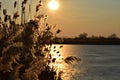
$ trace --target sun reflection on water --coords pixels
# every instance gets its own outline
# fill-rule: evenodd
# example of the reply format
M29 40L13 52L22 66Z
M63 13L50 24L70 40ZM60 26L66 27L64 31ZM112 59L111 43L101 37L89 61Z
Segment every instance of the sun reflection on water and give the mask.
M65 45L64 43L63 48L60 49L59 46L61 45L52 45L58 47L55 52L53 50L53 54L55 53L56 55L55 54L54 58L56 57L57 59L56 63L53 65L56 66L58 69L58 71L63 71L62 80L113 80L117 79L119 80L119 76L118 71L120 70L119 66L120 67L118 59L120 50L119 48L120 48L118 45L117 47L113 46L95 45L67 45L69 44ZM68 56L72 56L71 55L81 59L82 60L77 63L78 64L72 65L68 65L64 63L66 62L62 62L64 61L62 60ZM57 55L56 52L59 51L59 52Z
M57 68L57 72L62 72L63 73L62 76L62 80L73 80L73 76L79 73L80 73L80 69L76 68L75 69L75 65L70 65L72 64L69 65L64 62L64 58L65 58L72 55L71 53L70 55L69 48L67 47L62 46L64 47L62 48L59 47L62 45L53 45L52 48L51 55L52 53L52 58L56 58L56 59L55 63L52 63L51 65Z

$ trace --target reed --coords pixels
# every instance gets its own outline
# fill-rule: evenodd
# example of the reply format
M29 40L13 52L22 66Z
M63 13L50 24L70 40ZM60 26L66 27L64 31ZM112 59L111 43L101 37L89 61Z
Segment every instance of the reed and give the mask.
M58 34L62 31L59 29L57 30L55 34L51 31L54 26L52 27L46 22L45 21L45 25L41 26L42 21L47 18L47 15L45 15L37 13L40 9L38 8L41 7L42 1L40 0L38 5L36 7L36 11L35 18L28 21L26 21L26 16L24 15L28 13L25 12L25 5L27 4L27 0L23 0L21 8L21 15L20 15L17 10L13 15L10 15L8 14L6 9L3 9L4 19L3 21L1 18L0 27L0 80L62 80L61 75L62 75L61 71L57 72L57 68L54 65L55 62L57 58L53 58L51 52L52 46L56 40L60 41L62 40L58 39L60 40L57 39L57 34ZM77 60L77 58L71 56L64 59L62 60L69 64L73 61ZM21 16L21 24L19 24L15 21ZM14 6L15 9L18 4L17 5L17 1L15 1ZM0 3L0 10L2 10L1 8L2 6L0 1ZM58 50L56 53L56 54L60 54ZM52 66L49 65L52 63ZM62 46L59 47L62 48Z

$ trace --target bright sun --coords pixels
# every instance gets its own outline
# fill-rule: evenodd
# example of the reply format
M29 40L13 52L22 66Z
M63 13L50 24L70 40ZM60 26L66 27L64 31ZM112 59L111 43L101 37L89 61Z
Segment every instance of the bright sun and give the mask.
M51 0L48 4L48 8L50 8L52 10L57 10L59 6L59 3L55 0Z

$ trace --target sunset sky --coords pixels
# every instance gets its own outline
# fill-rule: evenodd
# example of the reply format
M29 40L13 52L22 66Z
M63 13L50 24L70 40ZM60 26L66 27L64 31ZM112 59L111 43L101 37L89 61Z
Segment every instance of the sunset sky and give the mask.
M80 34L81 33L85 32L89 34L90 35L100 35L107 36L113 33L117 34L120 38L120 0L56 0L59 4L59 8L56 10L52 10L48 8L47 3L51 0L44 0L43 12L49 16L48 21L51 25L57 24L58 28L59 28L63 31L62 32L60 35L64 37L74 37ZM16 0L0 0L2 2L3 8L7 8L8 10L8 12L12 12L13 4L13 2ZM34 5L40 0L33 0L32 6L34 7ZM21 0L19 0L20 3Z

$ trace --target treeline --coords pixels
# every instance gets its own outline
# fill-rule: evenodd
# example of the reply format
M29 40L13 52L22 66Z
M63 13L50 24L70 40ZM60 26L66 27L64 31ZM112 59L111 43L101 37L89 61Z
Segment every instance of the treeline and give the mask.
M116 34L112 34L107 37L101 36L97 36L91 35L93 36L88 36L88 34L86 33L82 33L80 34L76 37L72 38L64 38L64 40L63 44L89 44L102 45L120 45L120 39L119 36L118 38Z
M105 39L120 39L117 35L118 34L113 34L115 33L108 35L110 36L104 37L106 36L96 36L94 35L90 36L89 37L87 33L82 33L80 34L76 37L73 39L78 39L82 40L89 39L100 39L98 40Z

